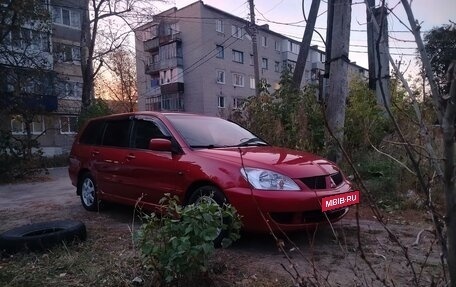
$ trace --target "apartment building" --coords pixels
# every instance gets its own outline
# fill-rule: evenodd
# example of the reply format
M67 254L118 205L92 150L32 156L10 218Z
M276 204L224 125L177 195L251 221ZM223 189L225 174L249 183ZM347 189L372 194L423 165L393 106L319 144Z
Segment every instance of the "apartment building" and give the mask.
M0 46L0 69L5 77L0 77L0 90L2 102L2 128L8 130L16 137L25 136L26 130L23 116L33 115L33 122L31 126L31 132L37 139L46 155L54 155L68 152L76 133L77 118L80 112L82 89L82 79L80 63L81 59L81 49L80 45L82 12L86 9L82 0L73 1L67 0L48 0L42 2L50 19L30 19L27 23L23 23L20 29L10 28ZM10 2L6 1L3 5L6 9Z
M173 8L154 16L153 21L135 30L138 96L138 110L181 111L211 115L224 115L233 108L237 108L243 100L255 94L255 87L252 46L252 37L248 34L250 22L198 1L181 9ZM299 50L299 42L270 30L268 25L258 26L257 40L260 71L260 79L270 84L270 91L277 89L283 67L295 68ZM305 67L302 84L317 83L319 74L324 68L325 54L314 45L310 50ZM365 69L358 66L351 70L364 73Z

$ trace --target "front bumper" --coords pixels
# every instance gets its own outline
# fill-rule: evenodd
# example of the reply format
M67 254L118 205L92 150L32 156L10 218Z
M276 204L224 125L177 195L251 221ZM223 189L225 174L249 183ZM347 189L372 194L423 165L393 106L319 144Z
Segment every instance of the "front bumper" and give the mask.
M349 210L348 207L322 212L321 209L321 198L351 191L351 186L348 184L343 184L337 188L330 190L306 191L268 191L245 188L235 188L224 190L229 202L235 207L242 218L245 230L256 232L268 232L270 229L288 231L302 230L313 227L319 224L327 224L331 222L336 222L346 215Z

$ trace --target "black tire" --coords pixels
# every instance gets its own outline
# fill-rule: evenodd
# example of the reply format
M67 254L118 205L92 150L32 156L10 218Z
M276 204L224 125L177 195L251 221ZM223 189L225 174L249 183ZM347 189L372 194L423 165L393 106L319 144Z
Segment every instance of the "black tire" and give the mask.
M20 251L31 251L44 250L63 242L70 243L82 241L86 239L86 227L81 221L71 220L60 220L58 221L54 221L37 223L26 225L9 230L0 235L0 251L7 253L12 253Z
M216 203L222 208L224 204L228 203L223 193L215 186L208 185L206 186L202 186L198 188L193 192L188 201L189 204L197 204L199 200L203 199L203 198L212 200ZM214 241L214 246L218 248L222 246L222 242L224 238L228 236L228 231L224 229L221 229L220 232ZM228 218L221 219L224 224L227 224Z
M97 187L96 183L91 174L87 172L82 175L80 180L78 183L78 191L77 191L80 196L82 205L86 210L91 211L98 211L100 207L101 203L98 199L97 192Z

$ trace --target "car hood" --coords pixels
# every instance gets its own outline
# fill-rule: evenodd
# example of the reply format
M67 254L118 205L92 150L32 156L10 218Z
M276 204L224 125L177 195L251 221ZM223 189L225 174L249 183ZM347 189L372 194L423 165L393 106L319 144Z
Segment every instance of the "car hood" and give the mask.
M293 178L300 178L333 174L339 171L335 164L327 160L313 154L284 148L274 147L266 146L268 147L253 147L231 148L203 149L193 151L198 155L204 157L231 163L246 167L266 169L281 173Z

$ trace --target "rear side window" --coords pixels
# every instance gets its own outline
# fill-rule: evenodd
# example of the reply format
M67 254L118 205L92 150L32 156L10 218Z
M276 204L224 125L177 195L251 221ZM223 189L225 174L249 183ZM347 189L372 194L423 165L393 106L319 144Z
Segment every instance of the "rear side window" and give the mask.
M121 147L129 147L129 134L130 120L126 119L124 120L119 120L107 121L103 137L102 145L108 146Z
M84 130L80 138L79 142L83 144L90 145L99 145L101 142L101 137L103 130L102 130L104 122L105 121L91 121Z

